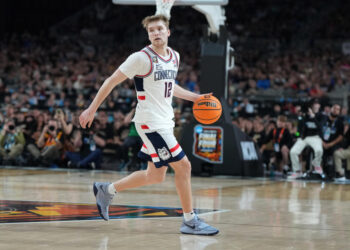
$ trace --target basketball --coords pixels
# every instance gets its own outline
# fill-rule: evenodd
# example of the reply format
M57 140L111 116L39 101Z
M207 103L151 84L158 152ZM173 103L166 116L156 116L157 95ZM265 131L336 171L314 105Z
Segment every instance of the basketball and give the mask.
M195 119L199 122L203 124L211 124L215 122L220 118L222 111L222 106L219 100L215 97L211 95L204 95L194 103L193 108L193 112Z

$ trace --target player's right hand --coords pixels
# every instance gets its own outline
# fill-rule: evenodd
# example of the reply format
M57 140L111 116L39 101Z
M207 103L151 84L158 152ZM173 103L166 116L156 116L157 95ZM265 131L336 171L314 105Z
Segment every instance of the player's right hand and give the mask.
M84 110L79 117L79 120L81 127L85 129L86 127L90 128L95 116L95 112L92 112L89 108L85 110Z

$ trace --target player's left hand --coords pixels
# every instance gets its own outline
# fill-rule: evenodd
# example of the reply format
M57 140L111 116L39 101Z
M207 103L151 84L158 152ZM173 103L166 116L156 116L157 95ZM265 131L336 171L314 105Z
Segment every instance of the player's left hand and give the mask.
M86 127L90 128L95 116L95 112L92 112L89 108L85 110L84 110L79 117L79 120L81 127L85 129Z
M211 92L209 93L197 95L199 96L197 97L196 101L202 97L207 96L211 96L214 94Z

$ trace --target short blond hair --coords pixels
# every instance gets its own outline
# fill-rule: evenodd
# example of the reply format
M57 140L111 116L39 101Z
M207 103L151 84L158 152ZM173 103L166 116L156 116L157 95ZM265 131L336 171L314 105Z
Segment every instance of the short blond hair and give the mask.
M162 15L151 15L153 16L148 16L143 19L142 22L143 27L147 30L148 25L152 22L163 21L165 25L167 28L168 30L169 28L169 20L166 16Z

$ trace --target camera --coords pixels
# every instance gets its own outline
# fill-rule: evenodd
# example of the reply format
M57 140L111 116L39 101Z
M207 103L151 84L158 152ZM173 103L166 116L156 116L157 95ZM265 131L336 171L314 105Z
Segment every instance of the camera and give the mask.
M94 131L96 129L95 122L93 122L89 128L90 131Z
M308 109L311 107L309 103L310 102L305 102L303 103L302 103L301 107L301 111L303 114L307 114L308 113Z
M49 126L48 128L50 131L54 131L55 130L55 126L51 126L53 125Z
M15 129L15 126L12 124L8 126L9 130L12 131Z
M54 118L57 119L58 119L63 116L64 113L63 112L61 109L57 109L56 111L55 109L55 113Z

